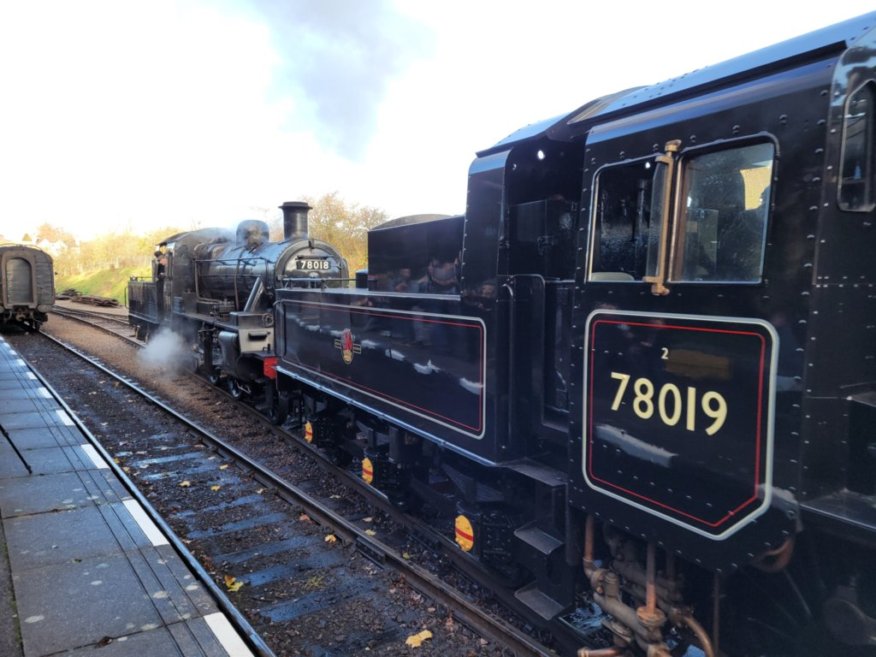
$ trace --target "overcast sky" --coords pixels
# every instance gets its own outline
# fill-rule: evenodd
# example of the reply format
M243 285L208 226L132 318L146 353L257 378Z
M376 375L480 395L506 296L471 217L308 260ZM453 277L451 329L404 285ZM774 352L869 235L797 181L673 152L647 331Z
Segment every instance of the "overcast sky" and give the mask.
M349 202L383 208L391 217L420 213L464 211L467 170L475 154L523 125L567 112L596 97L633 86L657 82L872 10L872 1L841 0L809 6L800 3L739 0L729 3L696 1L417 0L0 0L0 233L11 239L47 220L83 238L118 229L144 230L162 226L228 225L244 218L272 218L281 202L337 191Z

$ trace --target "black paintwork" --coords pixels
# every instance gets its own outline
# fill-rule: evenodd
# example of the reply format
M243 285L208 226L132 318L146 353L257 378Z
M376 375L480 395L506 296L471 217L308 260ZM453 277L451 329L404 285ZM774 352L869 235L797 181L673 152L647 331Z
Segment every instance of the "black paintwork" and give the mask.
M302 386L351 405L353 414L392 445L383 467L400 466L420 496L438 479L491 542L478 555L506 572L512 560L526 565L541 591L558 592L554 559L561 545L572 573L578 571L583 520L587 514L709 570L727 572L754 563L812 528L840 538L844 544L876 545L876 450L872 427L876 417L876 296L872 262L876 247L876 206L849 210L845 185L861 185L857 171L842 174L844 129L850 95L876 81L876 13L664 83L591 101L562 117L527 127L481 153L470 167L466 216L404 218L371 232L368 290L277 290L276 318L281 389ZM666 220L665 280L651 278L657 220ZM854 580L867 562L854 549L855 559L833 563L832 583ZM707 169L722 157L741 159L743 153L757 153L757 161L731 168L735 184ZM453 283L440 289L427 283L432 262L449 264L440 279ZM396 459L400 429L429 444L406 443L405 459ZM726 192L738 184L736 205L709 192ZM767 172L757 185L746 178Z

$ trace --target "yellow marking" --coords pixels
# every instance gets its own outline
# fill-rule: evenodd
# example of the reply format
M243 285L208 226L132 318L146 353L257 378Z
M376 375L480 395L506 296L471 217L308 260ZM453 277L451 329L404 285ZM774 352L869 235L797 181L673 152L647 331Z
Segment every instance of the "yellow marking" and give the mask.
M474 545L474 532L472 524L467 517L463 515L458 515L455 520L455 540L462 550L468 552L472 550Z
M365 482L369 484L373 483L374 475L374 467L372 461L367 457L362 460L362 477Z

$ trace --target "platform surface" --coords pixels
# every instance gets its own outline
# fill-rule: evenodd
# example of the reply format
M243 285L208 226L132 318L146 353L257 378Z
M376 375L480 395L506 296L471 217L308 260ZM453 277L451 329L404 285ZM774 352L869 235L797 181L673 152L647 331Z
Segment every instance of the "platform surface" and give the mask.
M56 655L115 657L181 656L188 657L251 657L251 651L188 566L54 396L0 334L0 655L12 657L41 657Z

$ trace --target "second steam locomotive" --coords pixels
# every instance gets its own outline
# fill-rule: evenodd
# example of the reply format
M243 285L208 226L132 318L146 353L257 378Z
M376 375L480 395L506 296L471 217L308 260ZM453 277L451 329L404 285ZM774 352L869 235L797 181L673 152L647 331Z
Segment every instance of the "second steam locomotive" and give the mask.
M369 232L367 281L346 286L346 264L331 247L304 236L254 247L239 230L236 238L191 233L169 238L166 279L131 284L132 322L151 327L167 316L197 343L204 371L265 392L262 402L278 420L290 409L306 421L306 437L337 461L355 463L364 478L398 505L428 511L469 555L505 578L535 619L555 619L592 600L613 646L596 654L772 655L876 655L876 283L876 14L871 14L654 86L596 99L559 118L525 128L479 154L470 168L465 216L406 216Z

